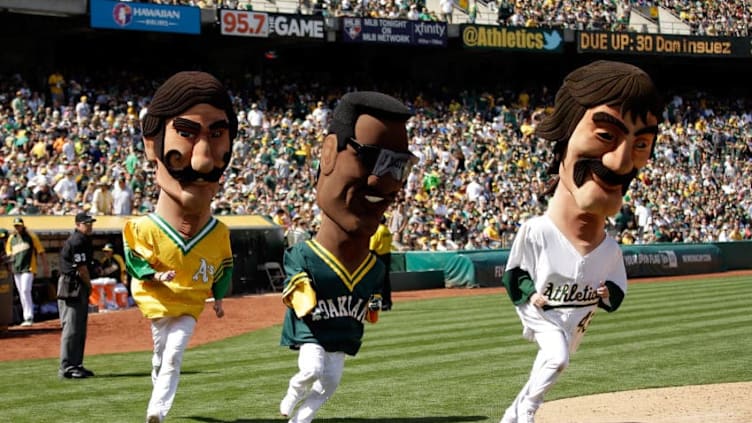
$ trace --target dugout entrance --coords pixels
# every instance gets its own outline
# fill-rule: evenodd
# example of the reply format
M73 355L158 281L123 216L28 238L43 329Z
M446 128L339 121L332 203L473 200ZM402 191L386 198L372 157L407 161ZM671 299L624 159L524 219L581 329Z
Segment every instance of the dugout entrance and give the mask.
M273 261L281 262L284 250L284 229L263 216L256 215L215 216L230 228L230 239L233 253L234 265L233 280L228 295L259 293L269 290L269 285L265 275L258 271L258 264ZM37 235L45 249L49 266L49 273L36 275L33 286L32 295L35 306L35 320L39 321L57 318L56 290L57 278L59 274L59 257L62 246L75 227L73 216L23 216L25 226ZM101 258L103 245L110 243L114 245L116 254L123 255L122 227L131 216L95 216L96 220L93 227L92 239L95 259ZM13 287L13 324L18 324L22 320L20 303ZM0 216L0 227L13 231L13 216Z

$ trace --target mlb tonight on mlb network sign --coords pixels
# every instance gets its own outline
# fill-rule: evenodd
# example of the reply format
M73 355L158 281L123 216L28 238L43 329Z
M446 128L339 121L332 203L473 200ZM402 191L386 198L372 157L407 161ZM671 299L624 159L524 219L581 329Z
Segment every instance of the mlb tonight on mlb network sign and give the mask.
M200 10L198 7L170 6L131 2L122 2L107 0L90 0L90 24L92 28L102 28L106 29L166 32L192 34L200 34L201 26Z
M348 42L401 44L429 46L436 46L445 47L447 43L447 24L442 22L433 22L368 18L342 18L343 41Z

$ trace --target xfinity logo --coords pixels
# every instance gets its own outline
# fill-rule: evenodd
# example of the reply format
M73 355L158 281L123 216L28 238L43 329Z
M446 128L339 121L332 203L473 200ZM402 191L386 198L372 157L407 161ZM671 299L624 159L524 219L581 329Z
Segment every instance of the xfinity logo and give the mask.
M446 30L446 25L440 23L436 23L422 22L413 24L415 34L422 36L427 34L430 35L435 35L441 37L445 34Z

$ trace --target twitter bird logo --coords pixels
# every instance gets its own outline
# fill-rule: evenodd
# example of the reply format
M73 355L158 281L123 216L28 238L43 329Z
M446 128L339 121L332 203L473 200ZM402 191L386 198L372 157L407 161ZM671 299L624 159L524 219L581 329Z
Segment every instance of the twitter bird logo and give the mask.
M558 31L552 31L550 32L544 32L543 34L545 39L544 50L558 50L561 46L562 38Z

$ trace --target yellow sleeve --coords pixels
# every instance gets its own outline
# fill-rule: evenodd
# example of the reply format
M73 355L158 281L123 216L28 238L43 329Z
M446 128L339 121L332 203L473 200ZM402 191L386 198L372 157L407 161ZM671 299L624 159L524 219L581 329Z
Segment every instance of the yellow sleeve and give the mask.
M372 251L378 251L380 245L382 234L382 229L381 224L377 229L375 233L371 236L370 241L369 249Z
M125 283L127 280L127 272L125 263L123 259L120 255L116 254L113 254L113 259L119 264L120 268L120 280L119 282Z
M31 232L28 234L30 234L34 248L37 254L41 254L45 253L45 250L38 237L35 233Z
M10 257L11 255L12 257L11 241L14 235L15 234L11 234L8 238L5 244L5 247L6 255Z
M148 244L147 240L143 239L146 235L143 233L139 233L139 229L134 221L127 221L123 229L123 234L126 245L129 249L142 259L151 264L155 263L154 251L152 247Z
M307 273L301 272L292 277L285 288L282 294L282 300L285 305L291 308L295 311L297 317L300 318L310 313L316 306L317 299L316 293L311 285L311 281Z

